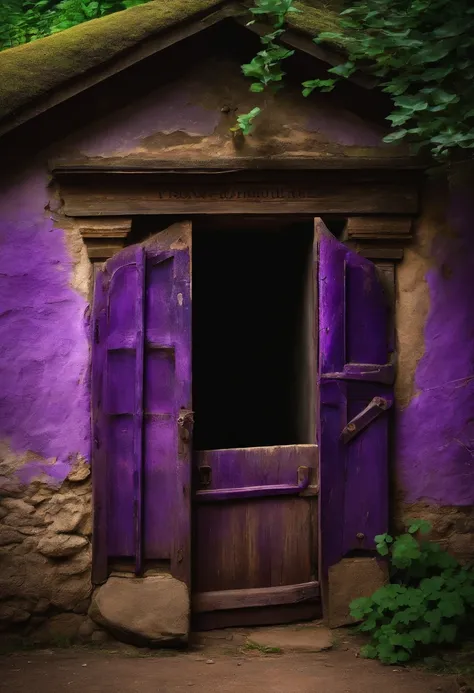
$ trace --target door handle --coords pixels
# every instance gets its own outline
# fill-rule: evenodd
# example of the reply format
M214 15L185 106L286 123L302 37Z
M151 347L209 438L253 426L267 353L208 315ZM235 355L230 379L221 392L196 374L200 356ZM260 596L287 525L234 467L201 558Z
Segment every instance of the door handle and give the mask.
M230 488L206 490L197 490L196 495L198 502L221 502L229 500L233 500L265 497L298 495L306 490L310 484L310 468L304 466L298 467L297 478L297 484L293 485L267 485L237 488Z
M341 432L341 440L346 444L352 440L371 423L392 406L393 402L393 397L374 397L365 409L362 411L349 422Z

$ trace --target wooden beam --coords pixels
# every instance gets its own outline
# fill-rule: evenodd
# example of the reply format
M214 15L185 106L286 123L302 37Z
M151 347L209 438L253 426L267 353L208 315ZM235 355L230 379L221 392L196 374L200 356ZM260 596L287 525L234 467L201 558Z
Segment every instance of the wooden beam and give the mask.
M416 187L399 182L384 182L345 180L334 181L307 175L298 178L294 176L288 177L263 178L259 181L249 181L205 176L199 177L187 176L173 182L139 176L110 176L91 178L90 184L79 184L70 179L61 184L61 196L64 201L64 212L69 217L81 217L184 214L315 214L365 215L396 214L416 214L418 210L418 191Z
M403 259L404 255L404 251L403 247L386 247L380 245L380 241L384 241L388 239L381 238L378 246L371 247L357 246L355 248L359 254L373 261L399 261Z
M345 230L347 240L357 240L361 239L374 240L381 238L395 240L409 240L412 236L412 227L413 221L411 217L389 217L385 216L381 217L376 216L366 217L349 217Z
M111 257L117 252L124 247L126 237L130 233L132 221L130 217L116 217L106 218L90 218L77 220L77 227L85 243L90 260L94 262L102 262Z
M320 595L319 583L315 581L300 584L267 588L260 588L222 591L199 593L194 596L193 603L193 613L199 613L223 610L264 607L298 603L316 600Z
M393 156L387 153L382 156L320 156L316 154L312 156L283 158L279 157L229 157L217 159L158 159L147 157L128 157L125 165L123 157L101 159L85 158L57 158L50 160L49 165L53 173L65 174L106 172L120 174L148 174L182 172L201 173L209 175L231 174L237 171L262 170L371 170L378 171L382 169L393 171L406 170L415 171L425 171L431 163L424 157Z

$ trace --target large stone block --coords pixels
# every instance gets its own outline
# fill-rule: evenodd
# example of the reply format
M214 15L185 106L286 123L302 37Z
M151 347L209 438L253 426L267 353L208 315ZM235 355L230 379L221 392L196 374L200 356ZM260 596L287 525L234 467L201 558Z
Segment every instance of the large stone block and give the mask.
M187 642L189 633L190 599L187 586L169 575L162 575L143 578L123 577L111 577L94 595L89 614L94 621L108 630L118 639L132 644L147 645L176 646Z
M369 597L378 589L388 583L388 573L386 565L374 558L366 557L344 559L329 569L329 579L328 620L330 628L336 628L356 622L350 615L350 603L355 599L362 597Z

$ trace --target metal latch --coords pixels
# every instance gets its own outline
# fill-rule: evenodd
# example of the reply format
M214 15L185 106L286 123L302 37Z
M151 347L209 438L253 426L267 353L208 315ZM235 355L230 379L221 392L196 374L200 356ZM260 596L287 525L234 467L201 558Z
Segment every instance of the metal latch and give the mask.
M341 434L341 438L344 443L348 443L371 423L392 406L394 398L390 397L385 398L381 397L374 397L366 408L356 416L346 425Z
M199 486L202 488L208 488L211 486L212 478L212 470L210 466L206 465L203 465L198 468L199 478Z

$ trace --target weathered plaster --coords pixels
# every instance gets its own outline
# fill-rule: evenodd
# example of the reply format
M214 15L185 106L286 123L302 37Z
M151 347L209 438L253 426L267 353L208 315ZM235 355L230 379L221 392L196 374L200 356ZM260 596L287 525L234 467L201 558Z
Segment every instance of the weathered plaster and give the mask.
M430 268L426 274L430 308L424 331L424 353L418 362L413 388L414 395L407 407L399 412L397 424L397 440L398 448L396 472L405 503L426 502L449 506L465 506L474 504L474 313L472 309L472 297L474 293L474 247L473 238L474 200L472 194L472 183L464 186L458 183L450 187L446 223L437 224L435 231L428 225L422 244L428 243ZM415 321L415 339L411 343L408 336L405 342L405 352L414 345L413 355L409 359L403 390L407 401L409 372L421 351L419 327L423 319L421 314ZM417 306L424 312L428 295L420 289ZM412 329L406 321L406 329Z
M447 187L444 178L428 181L424 188L422 198L422 211L414 229L414 242L405 248L403 261L396 267L396 307L395 320L397 343L397 378L395 387L398 407L405 408L416 393L415 378L416 368L425 351L425 327L430 307L430 295L426 276L434 263L431 256L433 240L439 231L446 226L446 211Z
M0 273L1 277L0 322L1 336L0 359L0 435L20 457L29 450L29 457L21 472L22 481L26 483L38 474L47 474L53 481L62 482L78 455L89 457L88 345L84 317L87 302L70 286L73 262L67 251L63 231L55 227L48 205L47 174L40 169L25 171L19 178L12 178L0 193Z
M211 136L220 121L220 113L215 110L209 110L196 103L191 103L191 96L179 85L172 85L155 90L139 103L132 103L122 111L106 119L108 123L100 124L81 140L80 147L82 154L89 157L114 155L123 156L141 150L143 140L158 132L168 136L181 131L192 137Z
M309 99L303 97L300 90L287 85L284 91L275 96L253 94L249 93L249 82L242 76L239 64L224 58L216 58L190 68L178 83L158 87L141 99L91 125L66 140L60 156L85 157L105 163L105 159L120 159L125 163L128 157L192 160L241 156L335 156L386 155L387 146L382 142L384 131L353 113L335 105L328 94L316 94ZM247 112L255 106L261 106L263 111L257 122L255 132L245 138L234 138L230 131L238 114Z
M73 290L82 296L85 300L89 300L92 278L92 265L88 256L87 248L81 235L78 225L73 221L64 218L57 222L62 228L67 249L72 261L72 270L69 284Z

